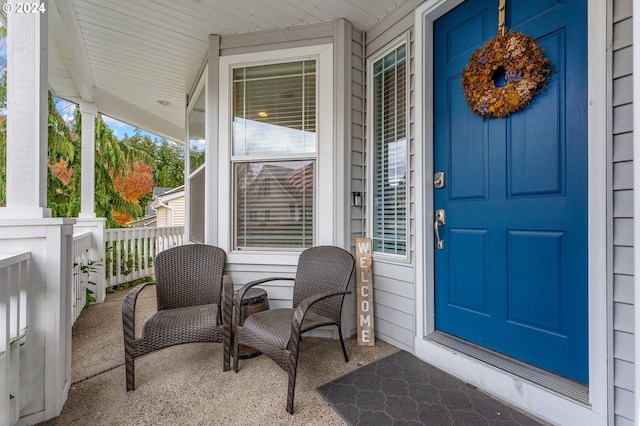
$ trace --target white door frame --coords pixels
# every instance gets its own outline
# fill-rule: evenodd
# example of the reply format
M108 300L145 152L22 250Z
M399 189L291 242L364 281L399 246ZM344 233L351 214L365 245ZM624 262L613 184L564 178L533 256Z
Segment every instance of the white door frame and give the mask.
M608 379L611 369L607 364L608 355L607 228L607 178L607 124L607 89L609 85L607 73L607 2L600 0L588 0L588 93L589 183L588 194L589 217L588 222L589 242L588 259L589 289L589 347L590 407L560 396L548 390L481 362L438 345L424 337L435 330L434 315L434 244L431 219L434 211L432 192L433 160L433 81L432 77L433 59L433 22L464 0L427 0L415 11L415 74L416 78L415 135L416 170L423 173L416 180L416 329L415 350L416 356L498 397L554 423L565 424L607 424L609 384Z

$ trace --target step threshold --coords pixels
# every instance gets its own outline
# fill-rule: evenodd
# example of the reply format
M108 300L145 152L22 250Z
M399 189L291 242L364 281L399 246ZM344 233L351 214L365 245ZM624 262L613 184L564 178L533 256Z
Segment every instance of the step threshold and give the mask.
M480 346L440 331L436 331L425 337L429 340L462 354L504 371L543 388L590 407L588 385L586 385L514 359L499 353Z

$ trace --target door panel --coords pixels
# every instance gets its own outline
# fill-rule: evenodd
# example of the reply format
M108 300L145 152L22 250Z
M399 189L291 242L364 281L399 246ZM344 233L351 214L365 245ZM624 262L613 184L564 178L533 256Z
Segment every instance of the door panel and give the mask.
M537 113L522 113L513 115L508 126L508 138L509 192L510 196L552 195L564 192L565 141L564 122L561 110L564 84L555 77L563 74L565 56L560 46L564 45L563 31L559 31L536 41L545 48L545 54L551 61L555 73L542 94L534 98Z
M508 289L508 310L507 321L521 325L537 328L543 331L553 333L562 333L560 316L562 312L559 305L562 300L561 283L565 281L563 266L566 262L564 244L564 233L560 232L530 231L510 231L508 235Z
M488 276L486 268L488 261L488 235L487 230L461 229L450 229L448 235L448 242L450 246L450 264L464 264L464 268L451 269L451 273L449 303L453 306L485 315L488 311L487 300ZM476 284L470 288L464 284L472 279Z
M488 143L484 123L466 115L459 116L449 115L448 122L451 137L448 142L450 162L450 173L456 176L456 180L450 180L449 188L451 199L459 200L466 199L486 199L488 195ZM467 107L460 81L460 74L448 81L449 95L452 110L457 111ZM464 151L465 155L450 155Z
M582 0L507 2L507 27L534 36L553 64L549 85L524 110L502 119L480 117L472 113L466 102L460 82L461 72L472 52L497 33L498 2L494 0L468 0L434 23L434 170L447 172L446 188L433 190L435 209L446 209L446 224L440 228L445 247L435 250L436 328L534 365L583 382L588 382L587 301L587 189L586 2Z

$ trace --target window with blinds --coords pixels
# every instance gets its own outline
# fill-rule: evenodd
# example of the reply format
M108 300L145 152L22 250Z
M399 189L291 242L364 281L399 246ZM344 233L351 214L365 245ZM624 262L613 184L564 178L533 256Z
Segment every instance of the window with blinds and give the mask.
M373 63L372 71L372 83L373 109L372 113L373 159L373 227L372 238L374 251L390 254L406 255L407 245L407 132L406 107L407 97L406 45L404 44Z
M301 61L237 68L233 70L233 98L232 165L234 196L234 246L236 250L285 249L302 249L312 246L314 241L314 212L316 164L316 60Z

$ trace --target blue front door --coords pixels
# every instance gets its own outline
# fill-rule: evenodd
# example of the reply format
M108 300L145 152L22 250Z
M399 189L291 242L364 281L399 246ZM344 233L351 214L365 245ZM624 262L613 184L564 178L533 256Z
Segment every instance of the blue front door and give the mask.
M587 0L507 1L507 28L533 36L551 61L552 69L548 86L523 110L504 118L481 118L471 111L463 95L461 73L473 51L498 32L498 0L468 0L434 23L434 170L446 172L445 188L434 190L434 206L446 212L446 222L439 230L445 245L435 249L436 329L581 382L588 382L587 247Z

